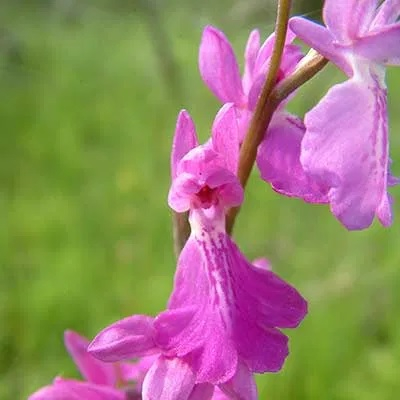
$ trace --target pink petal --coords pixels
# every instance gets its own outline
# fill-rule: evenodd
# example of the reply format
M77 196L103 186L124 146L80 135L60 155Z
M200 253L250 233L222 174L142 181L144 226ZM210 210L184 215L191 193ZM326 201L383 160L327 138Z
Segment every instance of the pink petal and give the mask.
M322 55L334 63L350 77L353 73L350 64L346 61L341 48L334 45L334 38L327 28L301 17L294 17L290 19L289 24L290 28L294 31L299 38Z
M227 169L236 175L237 171L239 155L239 133L238 128L236 108L233 103L228 103L223 106L216 115L212 128L212 145L215 151L225 157Z
M213 395L214 391L214 385L207 383L203 383L201 384L196 384L191 394L190 395L188 400L207 400L214 399Z
M173 309L186 306L195 305L208 294L208 283L202 269L198 267L201 256L196 242L192 236L190 236L179 256L177 268L174 283L174 289L169 300L168 307L169 309ZM193 282L196 282L196 290L193 290Z
M168 198L168 204L174 211L179 212L184 212L189 210L191 205L191 196L197 193L201 189L202 185L198 183L194 176L185 172L178 175L173 181L169 191Z
M252 372L256 373L275 372L281 370L288 353L288 338L282 333L279 330L271 328L262 328L254 325L251 331L247 333L244 329L236 331L235 339L238 344L238 351Z
M157 351L153 338L153 318L142 315L135 315L121 320L109 326L100 332L89 345L88 352L97 358L104 361L109 362L118 361L131 358L144 356L152 354Z
M370 25L375 14L377 0L325 0L323 11L323 18L326 25L335 37L338 42L345 45L351 43L353 39L366 32Z
M312 203L322 203L327 202L327 188L318 184L305 173L300 162L300 154L301 142L305 132L305 128L303 123L300 119L285 112L277 112L273 118L269 127L265 138L259 146L257 156L257 163L262 179L270 183L275 191L284 195L291 197L298 197Z
M244 73L242 79L242 83L244 91L246 95L248 94L252 84L253 80L253 76L257 54L260 48L260 32L256 29L250 33L247 43L245 51L245 64Z
M100 385L72 380L63 379L57 378L54 383L39 390L30 396L27 400L83 400L81 399L90 400L125 400L125 395L123 392L108 386Z
M245 364L239 363L237 371L233 378L218 387L221 389L227 394L229 398L240 400L258 400L256 383L253 375Z
M189 397L195 384L195 376L189 365L183 361L177 358L167 359L169 358L160 357L152 366L148 372L143 383L143 400L184 400L189 399Z
M375 28L383 27L385 25L392 24L397 20L400 15L400 0L385 0L381 5L372 23L372 27Z
M271 271L272 271L272 267L269 261L265 258L256 258L258 259L254 259L252 263L255 267L266 270Z
M332 213L349 229L363 229L368 227L372 222L375 215L380 212L382 202L386 194L388 163L388 153L386 93L377 83L368 85L360 80L352 79L344 83L334 86L315 108L306 115L305 122L307 129L303 141L301 161L306 171L331 188L329 194ZM371 81L371 77L364 76L365 82Z
M173 142L171 156L171 172L172 178L175 178L177 173L177 167L180 160L192 149L198 145L198 141L197 137L194 123L189 114L186 110L182 110L178 116Z
M254 68L254 74L260 74L262 69L262 73L265 75L266 71L263 67L272 55L273 48L275 41L275 33L272 33L265 41L262 45L257 55ZM295 33L289 28L288 28L285 40L285 47L291 44L295 38Z
M238 64L232 48L228 40L222 32L211 26L207 26L203 32L199 53L199 69L203 80L210 89L223 103L232 102L238 105L242 103L244 98Z
M116 383L117 378L115 372L116 370L114 365L105 363L100 361L87 352L87 348L90 342L87 339L72 331L66 331L64 334L64 342L67 349L84 378L89 382L112 386Z
M373 32L357 40L356 44L354 46L354 51L358 54L370 60L381 64L390 65L400 65L400 24L394 24L385 27L376 32Z

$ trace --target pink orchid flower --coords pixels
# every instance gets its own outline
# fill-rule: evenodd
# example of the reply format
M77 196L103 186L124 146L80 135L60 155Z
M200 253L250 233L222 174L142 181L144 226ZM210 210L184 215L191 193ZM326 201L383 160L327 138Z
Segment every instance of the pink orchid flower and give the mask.
M368 227L376 216L383 226L388 226L392 222L391 199L387 192L387 186L398 182L390 176L387 107L387 92L385 82L385 66L400 64L400 23L396 22L400 14L400 0L386 0L378 7L380 2L376 0L326 0L323 9L325 27L302 18L293 18L290 23L291 29L305 42L333 62L347 74L348 80L331 88L317 106L305 115L306 132L302 143L301 162L307 173L317 181L329 188L328 196L332 212L348 229L363 229Z
M240 76L238 63L231 45L223 33L215 28L209 26L204 29L199 52L199 67L202 79L219 100L223 103L232 102L235 106L239 128L239 141L242 141L247 130L268 71L274 43L274 33L260 46L260 33L256 30L251 32L245 49L245 65L243 77ZM284 102L274 114L264 139L258 148L257 163L262 179L270 183L275 191L288 196L301 198L306 201L314 203L322 203L327 202L326 191L324 187L317 184L305 173L300 163L300 149L305 130L303 122L297 117L286 112ZM289 29L278 76L278 82L292 73L303 56L300 48L292 43L295 37Z
M66 331L64 337L65 346L70 354L81 373L85 381L81 381L57 377L52 384L40 389L29 397L29 400L141 400L141 386L145 375L154 360L154 357L146 357L135 363L119 363L115 364L105 363L95 358L88 353L87 349L89 342L87 339L72 331Z
M136 315L116 323L99 333L89 347L89 352L105 361L113 361L152 354L160 355L143 380L143 399L187 400L212 398L216 386L230 398L252 400L258 399L253 373L275 372L280 370L288 353L288 338L276 328L295 328L307 313L307 303L295 289L267 269L267 263L258 260L254 266L246 259L225 231L225 213L227 208L241 204L244 193L236 175L239 150L239 134L234 104L226 104L216 116L212 129L212 138L205 144L199 146L194 125L187 111L182 111L178 118L171 159L172 181L168 199L170 207L179 212L189 211L191 234L179 257L173 292L169 300L168 309L154 318Z

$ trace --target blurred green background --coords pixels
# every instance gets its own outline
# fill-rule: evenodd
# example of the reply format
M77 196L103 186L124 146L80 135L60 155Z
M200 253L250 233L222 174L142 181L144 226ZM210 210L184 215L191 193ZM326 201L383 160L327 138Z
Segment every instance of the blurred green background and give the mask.
M175 265L171 236L171 214L166 202L169 183L169 152L178 109L189 109L204 140L219 105L202 83L197 68L197 51L203 26L212 22L227 33L241 59L248 31L257 25L266 36L273 27L274 2L256 0L211 2L177 1L26 1L0 2L0 205L3 226L0 232L0 399L25 399L29 393L51 381L55 375L79 377L62 344L63 330L70 328L90 337L111 322L134 313L155 314L163 309L170 292ZM299 288L309 302L310 313L300 328L290 333L291 354L281 373L259 378L260 399L382 400L395 398L400 391L400 262L399 238L400 190L392 190L395 200L395 223L389 230L375 224L369 231L348 233L331 215L327 207L309 205L297 200L282 198L261 182L255 172L247 191L246 202L236 226L236 240L249 258L268 256L276 272ZM331 84L344 78L331 66L301 90L289 107L301 116L322 97ZM392 158L394 172L399 174L400 71L388 70ZM295 2L299 11L318 19L320 2Z

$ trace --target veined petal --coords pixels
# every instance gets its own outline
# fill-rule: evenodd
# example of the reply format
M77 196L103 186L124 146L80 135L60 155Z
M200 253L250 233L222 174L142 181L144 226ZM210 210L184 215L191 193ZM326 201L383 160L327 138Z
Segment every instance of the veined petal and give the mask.
M239 68L237 61L230 43L222 32L211 26L207 26L203 32L199 53L199 69L203 80L210 89L223 103L232 102L239 105L243 102L243 93Z
M89 344L89 341L75 332L71 331L66 331L64 334L64 342L67 349L85 380L93 383L114 386L117 380L116 373L115 365L105 363L97 359L87 352L87 348Z
M328 201L327 194L327 188L319 184L306 174L300 162L300 154L301 142L305 132L305 128L303 122L298 118L283 111L275 113L264 139L259 146L256 160L261 176L263 180L270 183L275 191L284 195L291 197L298 197L312 203L325 203Z
M387 26L375 32L373 32L358 39L354 46L354 50L357 54L377 63L387 65L400 65L400 23Z
M380 6L376 15L371 25L371 29L382 27L386 25L394 23L400 15L400 0L385 0Z
M216 115L212 128L212 144L215 151L225 156L227 169L236 175L239 156L239 133L238 128L236 108L233 103L228 103L223 106Z
M323 18L326 25L333 34L338 42L345 45L350 43L360 35L366 32L370 25L375 14L377 4L377 0L325 0L323 11Z
M187 400L189 397L195 384L195 376L190 366L180 359L176 358L169 359L161 356L152 366L145 377L143 384L143 400Z
M244 92L247 96L252 84L255 65L257 54L260 48L260 32L256 29L250 33L247 43L245 51L245 62L244 73L242 79L242 83Z
M353 79L333 87L329 91L316 107L306 114L305 123L307 130L303 140L302 148L301 161L307 172L326 185L330 187L329 196L332 213L349 229L365 229L372 223L375 215L380 214L380 206L386 194L388 163L388 152L386 96L386 91L377 84L372 83L371 77L364 77L367 82L371 82L369 87L364 81Z
M253 375L248 368L244 363L239 363L238 368L235 375L230 380L223 384L219 385L219 387L222 391L228 395L227 398L235 399L240 400L257 400L257 389L255 380Z
M142 315L135 315L121 320L109 326L100 332L93 340L88 347L88 352L97 358L104 361L109 362L118 361L126 359L154 354L157 350L153 338L153 318Z
M321 25L300 17L294 17L290 19L289 24L290 28L294 31L299 38L322 55L337 65L349 77L353 75L352 69L350 65L346 60L342 53L342 49L334 45L333 41L334 39L329 30Z
M176 178L177 170L177 166L180 160L192 149L198 145L198 141L195 126L189 114L186 110L182 110L178 116L172 147L171 158L171 171L172 179Z

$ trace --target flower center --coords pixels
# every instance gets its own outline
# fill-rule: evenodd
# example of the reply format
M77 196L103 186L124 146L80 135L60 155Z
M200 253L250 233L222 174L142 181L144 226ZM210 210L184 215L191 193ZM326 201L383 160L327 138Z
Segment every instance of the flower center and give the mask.
M210 188L207 184L198 191L196 195L196 199L198 203L199 206L203 208L208 208L212 206L212 205L216 203L214 193L215 195L215 189Z

